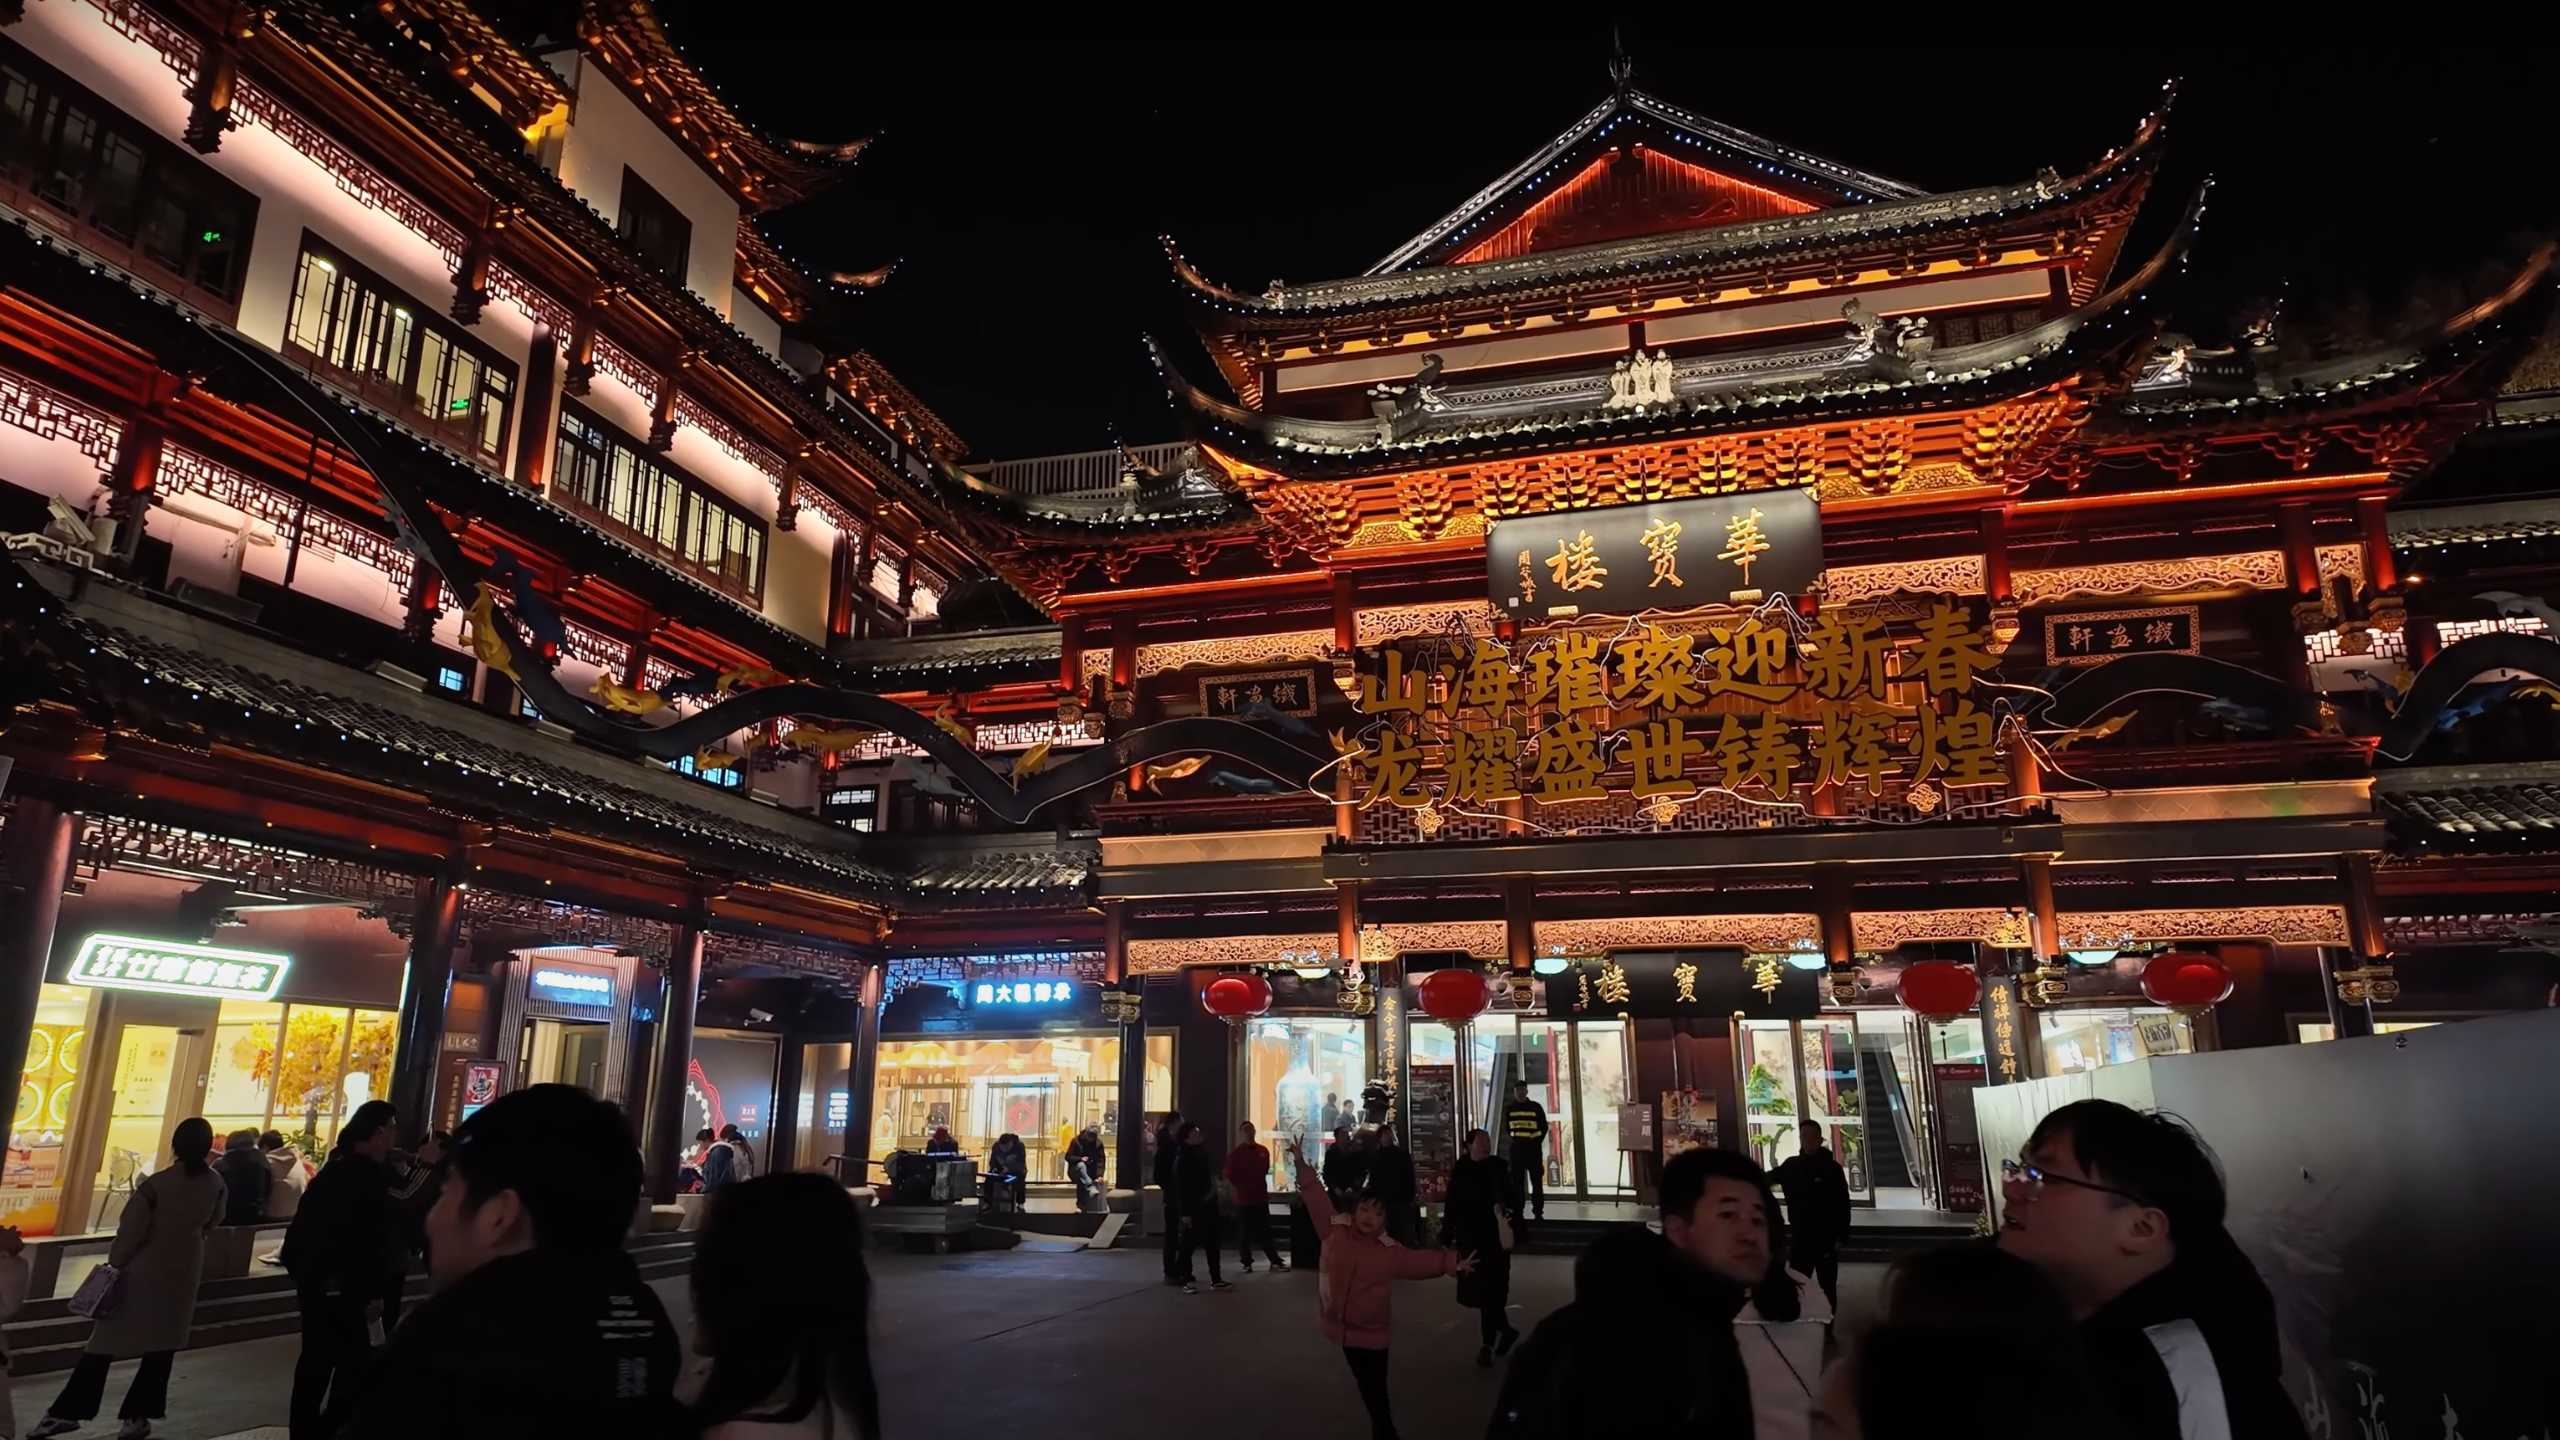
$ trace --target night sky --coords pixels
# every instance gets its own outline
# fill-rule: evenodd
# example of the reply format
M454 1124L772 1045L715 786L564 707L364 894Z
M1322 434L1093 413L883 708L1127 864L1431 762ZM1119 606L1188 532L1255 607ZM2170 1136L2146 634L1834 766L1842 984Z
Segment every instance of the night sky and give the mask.
M886 288L851 302L841 322L953 424L982 459L1175 439L1178 423L1139 347L1142 333L1187 333L1156 236L1169 232L1210 277L1240 290L1358 273L1532 151L1607 94L1611 25L1605 18L1530 33L1490 12L1377 11L1309 33L1270 23L1222 34L1188 9L1167 10L1162 28L1034 28L981 7L949 7L956 22L883 21L881 6L845 7L846 18L738 27L735 5L661 0L671 32L742 114L775 133L813 139L880 137L838 189L765 223L788 254L815 271L902 262ZM2177 310L2183 329L2220 336L2242 300L2283 287L2294 319L2368 309L2382 332L2411 309L2477 291L2525 232L2560 228L2545 121L2560 68L2549 52L1844 51L1711 48L1658 23L1624 28L1638 86L1734 125L1932 190L2024 181L2044 164L2070 175L2127 140L2169 76L2182 78L2165 168L2125 263L2148 251L2187 193L2208 174L2217 181L2200 250Z

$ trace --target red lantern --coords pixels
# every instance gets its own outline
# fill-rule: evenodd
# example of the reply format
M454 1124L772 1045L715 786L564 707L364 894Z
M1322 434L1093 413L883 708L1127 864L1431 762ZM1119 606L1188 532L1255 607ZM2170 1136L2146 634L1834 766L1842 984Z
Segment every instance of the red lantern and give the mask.
M2156 1003L2190 1015L2210 1009L2232 993L2236 981L2230 968L2213 953L2169 951L2153 957L2144 967L2140 984L2145 995Z
M1904 1005L1929 1021L1944 1023L1973 1011L1980 1002L1982 981L1974 968L1946 960L1925 960L1909 964L1902 973L1900 992Z
M1208 1012L1235 1026L1248 1018L1264 1014L1271 1007L1272 991L1269 982L1258 973L1245 972L1221 976L1210 983L1203 992L1203 1003Z
M1466 968L1432 971L1420 979L1419 992L1422 1009L1433 1018L1454 1026L1470 1021L1485 1009L1489 999L1484 978L1478 971Z

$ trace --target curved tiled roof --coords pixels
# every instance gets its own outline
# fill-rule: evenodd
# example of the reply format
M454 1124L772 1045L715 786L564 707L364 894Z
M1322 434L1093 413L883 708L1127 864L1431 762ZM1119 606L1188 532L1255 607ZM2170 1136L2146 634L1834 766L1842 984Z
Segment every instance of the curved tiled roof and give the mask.
M1674 280L1779 260L1815 257L1853 246L1871 249L1888 237L1898 246L1938 232L2066 210L2147 174L2158 153L2164 113L2147 117L2132 143L2074 177L2041 176L2024 182L1936 194L1903 193L1893 198L1782 217L1700 228L1470 264L1373 271L1361 277L1274 287L1260 295L1247 295L1211 282L1184 258L1168 236L1164 242L1175 273L1214 329L1220 315L1258 322L1307 325L1333 317L1499 296L1536 297L1551 289Z

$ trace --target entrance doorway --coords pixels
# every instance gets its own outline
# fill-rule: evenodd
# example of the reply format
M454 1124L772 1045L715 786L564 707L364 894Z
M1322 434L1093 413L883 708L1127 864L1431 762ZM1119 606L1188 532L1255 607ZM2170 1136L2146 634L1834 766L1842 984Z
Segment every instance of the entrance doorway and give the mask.
M569 1084L601 1097L607 1095L606 1074L611 1028L608 1023L582 1023L535 1019L526 1023L518 1086L547 1083Z
M126 1024L119 1027L107 1122L103 1131L94 1181L95 1210L90 1229L102 1229L112 1224L141 1181L159 1166L175 1113L191 1113L191 1107L177 1094L187 1038L201 1032L170 1025Z

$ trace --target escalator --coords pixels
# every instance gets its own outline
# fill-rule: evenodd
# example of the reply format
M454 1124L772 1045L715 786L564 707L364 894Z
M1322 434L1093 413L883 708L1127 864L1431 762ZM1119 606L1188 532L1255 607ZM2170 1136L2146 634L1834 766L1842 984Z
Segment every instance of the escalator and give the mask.
M1886 1043L1869 1043L1863 1036L1857 1050L1861 1094L1868 1097L1884 1097L1888 1115L1878 1116L1870 1103L1864 1137L1873 1187L1917 1187L1907 1148L1913 1132L1905 1094L1899 1082L1893 1055Z

